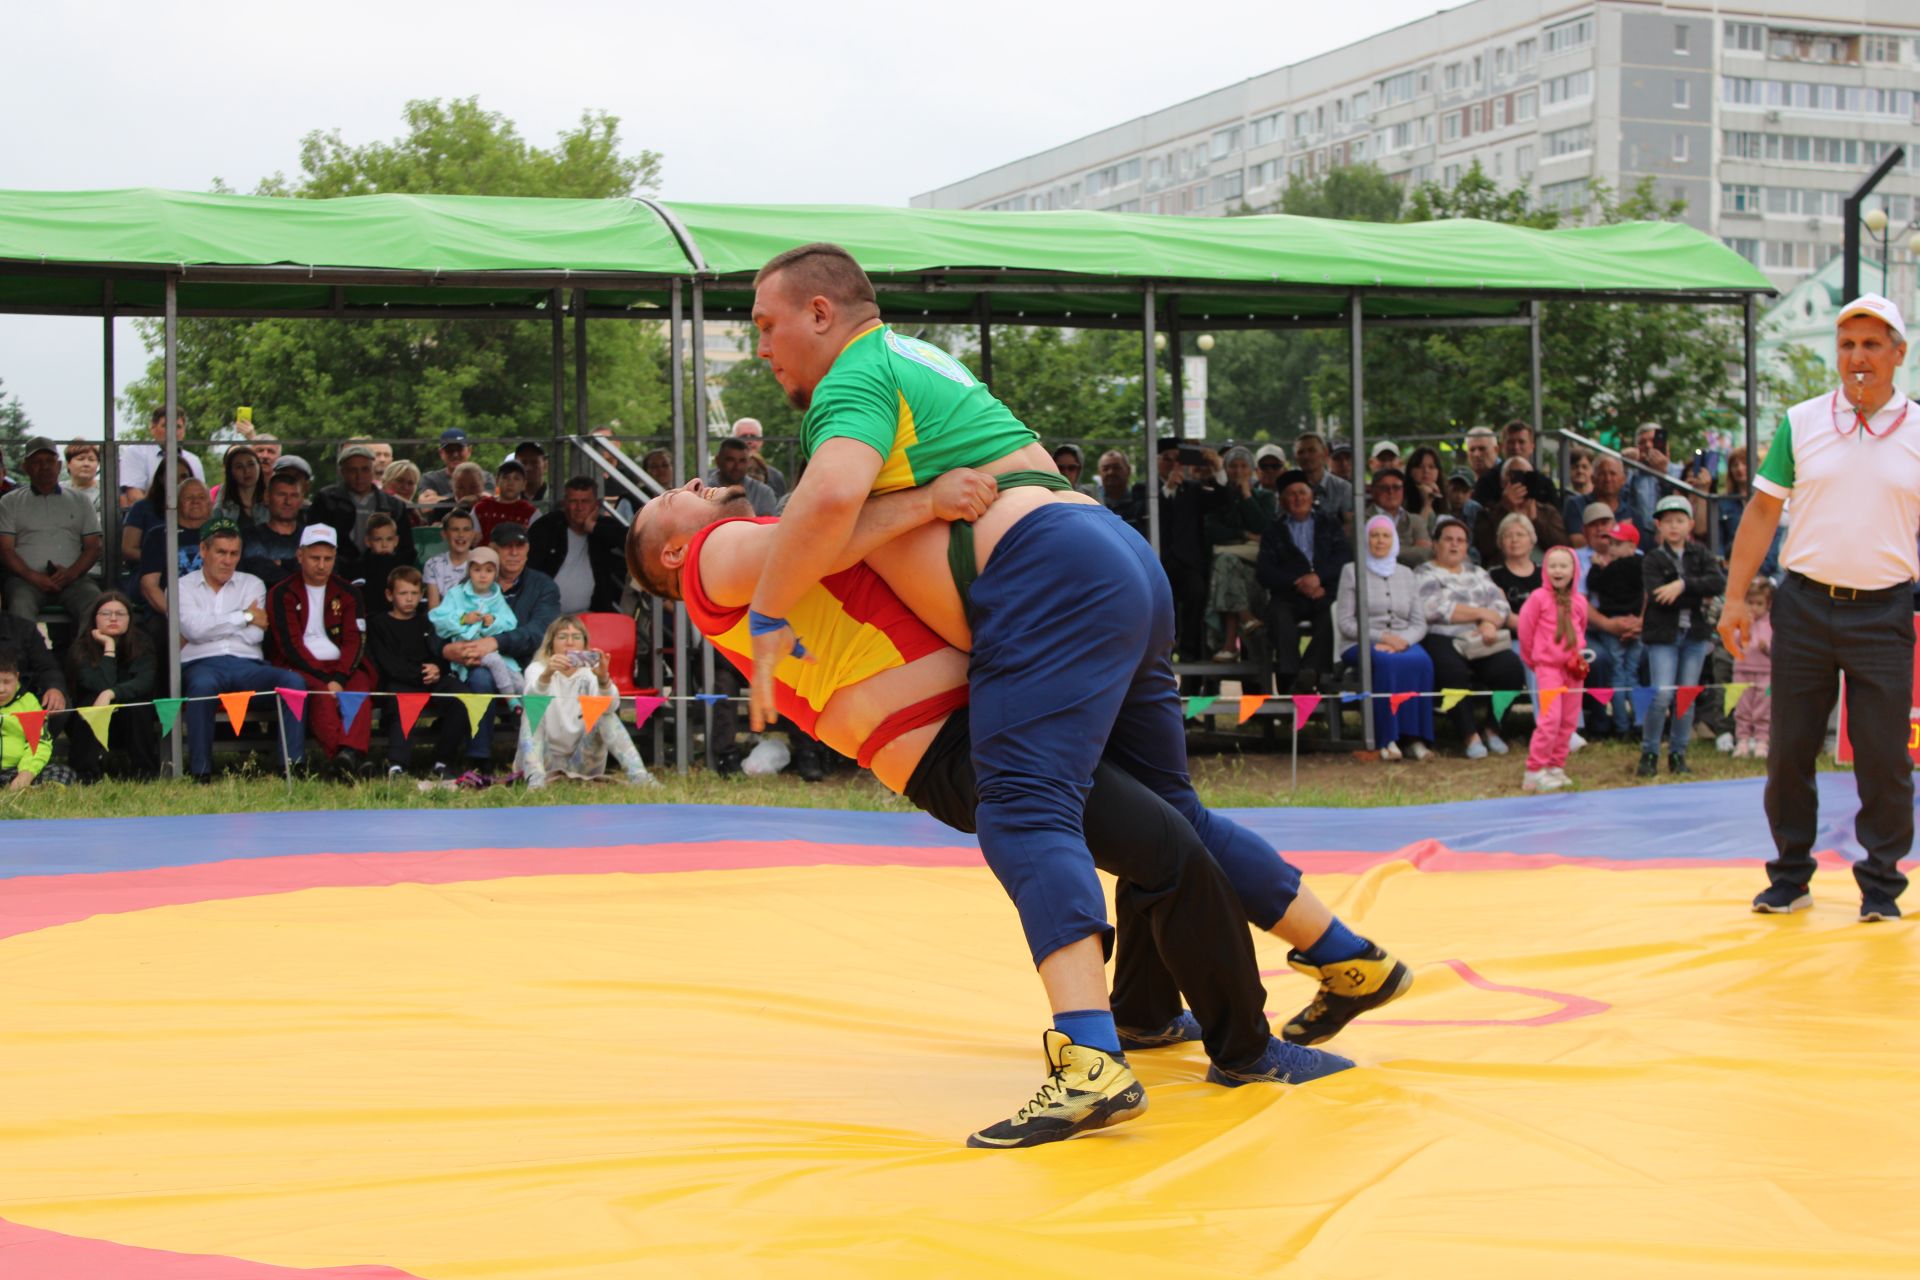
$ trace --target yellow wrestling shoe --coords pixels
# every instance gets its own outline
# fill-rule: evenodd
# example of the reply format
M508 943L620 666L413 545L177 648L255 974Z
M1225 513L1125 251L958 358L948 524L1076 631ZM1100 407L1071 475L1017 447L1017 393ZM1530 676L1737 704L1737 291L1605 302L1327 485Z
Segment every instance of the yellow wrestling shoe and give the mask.
M1050 1029L1044 1033L1043 1047L1050 1074L1033 1098L1011 1118L996 1123L968 1137L967 1146L987 1148L1019 1148L1059 1141L1131 1120L1147 1109L1146 1093L1123 1056L1076 1044L1065 1033Z
M1288 962L1292 968L1319 981L1320 989L1312 1002L1286 1022L1281 1034L1285 1041L1300 1045L1317 1045L1339 1033L1355 1016L1388 1003L1404 994L1412 986L1412 971L1370 942L1366 951L1356 957L1323 966L1310 965L1298 951L1289 951Z

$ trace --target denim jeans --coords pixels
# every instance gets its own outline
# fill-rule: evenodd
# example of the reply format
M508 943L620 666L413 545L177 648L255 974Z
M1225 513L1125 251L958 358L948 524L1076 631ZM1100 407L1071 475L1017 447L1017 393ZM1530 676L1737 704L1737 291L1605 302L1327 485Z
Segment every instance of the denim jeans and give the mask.
M1651 680L1655 692L1643 729L1642 752L1657 753L1665 723L1676 696L1673 685L1694 685L1699 681L1705 660L1711 646L1710 637L1686 635L1675 643L1646 645ZM1693 709L1690 704L1685 714L1675 716L1668 738L1670 753L1681 754L1687 750L1693 723Z
M1594 668L1589 677L1589 684L1595 687L1611 687L1619 690L1612 698L1611 714L1615 732L1623 737L1631 728L1632 705L1626 691L1637 685L1643 646L1638 639L1627 641L1591 626L1587 632L1589 645L1597 653Z
M301 761L304 748L304 727L300 717L290 714L274 690L280 687L302 689L306 687L300 675L262 662L231 655L217 655L186 662L182 668L183 694L188 700L184 712L189 751L189 772L196 778L210 773L215 723L215 694L245 690L267 695L277 713L285 744L284 760ZM280 755L281 735L274 738L276 756Z

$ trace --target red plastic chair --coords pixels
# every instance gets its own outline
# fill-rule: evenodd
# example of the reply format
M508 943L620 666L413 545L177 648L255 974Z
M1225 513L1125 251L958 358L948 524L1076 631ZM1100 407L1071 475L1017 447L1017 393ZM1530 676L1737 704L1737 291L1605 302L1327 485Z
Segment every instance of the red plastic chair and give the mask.
M579 615L586 628L591 646L606 653L609 674L616 688L624 698L631 699L640 689L632 679L637 649L637 633L635 619L622 614L603 612L589 612Z

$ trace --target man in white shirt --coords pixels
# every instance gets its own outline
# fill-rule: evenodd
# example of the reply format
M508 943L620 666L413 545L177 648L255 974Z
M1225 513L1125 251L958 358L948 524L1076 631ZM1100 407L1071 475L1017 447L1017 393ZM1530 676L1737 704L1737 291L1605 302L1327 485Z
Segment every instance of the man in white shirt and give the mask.
M1836 348L1841 387L1791 407L1771 440L1733 546L1720 631L1736 660L1751 640L1752 616L1745 598L1790 498L1794 515L1779 559L1785 573L1771 606L1771 726L1765 806L1779 855L1766 865L1771 885L1752 901L1755 912L1789 913L1810 907L1814 841L1819 837L1815 768L1843 674L1860 805L1855 834L1867 857L1853 867L1861 894L1860 921L1898 919L1897 899L1907 882L1898 865L1914 840L1913 765L1908 749L1914 661L1913 584L1920 571L1915 532L1920 525L1920 416L1892 380L1908 353L1904 318L1891 300L1869 293L1845 305L1837 321Z
M184 718L189 744L189 772L196 782L210 783L215 706L220 693L250 690L271 695L278 688L304 688L297 674L265 663L263 649L268 619L265 607L266 588L259 579L238 571L242 541L238 524L223 518L210 521L202 528L202 568L181 578L178 591L182 650L182 693L187 700ZM284 738L286 758L298 762L304 752L304 730L299 717L287 714L278 697L273 697Z
M120 451L118 474L121 507L129 507L144 498L164 457L165 423L165 408L158 408L150 416L149 431L155 443L123 446ZM205 481L205 471L200 458L185 449L179 449L179 458L189 466L194 478ZM185 438L186 419L183 411L176 415L175 440Z

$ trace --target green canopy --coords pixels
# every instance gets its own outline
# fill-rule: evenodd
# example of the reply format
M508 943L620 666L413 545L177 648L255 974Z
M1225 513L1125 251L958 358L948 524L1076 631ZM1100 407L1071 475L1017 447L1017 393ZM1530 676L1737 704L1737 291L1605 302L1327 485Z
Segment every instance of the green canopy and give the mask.
M357 314L521 310L545 305L553 289L584 289L593 310L661 307L669 279L703 278L716 315L744 311L751 274L780 250L818 239L846 245L873 275L890 313L1009 322L1138 323L1148 283L1160 290L1163 312L1222 322L1309 323L1343 314L1349 290L1365 290L1369 318L1510 316L1533 297L1644 298L1724 303L1772 290L1764 275L1719 242L1685 225L1647 222L1549 232L1469 220L1377 225L1290 217L1188 218L1069 211L1006 213L855 206L756 206L644 201L393 195L307 200L130 189L94 192L0 191L0 310L98 315L109 303L125 314L159 308L166 274L177 275L182 312Z

